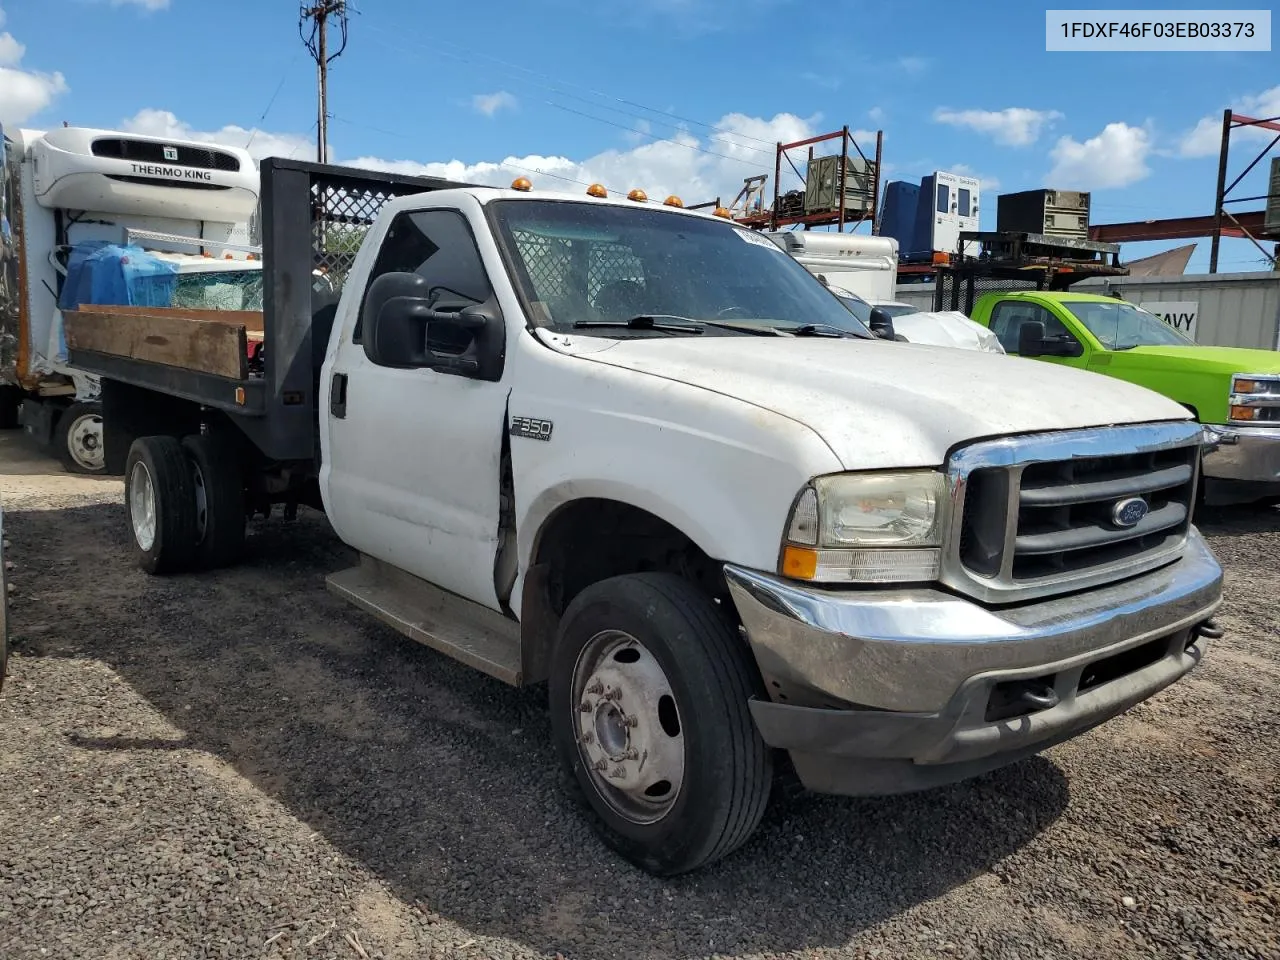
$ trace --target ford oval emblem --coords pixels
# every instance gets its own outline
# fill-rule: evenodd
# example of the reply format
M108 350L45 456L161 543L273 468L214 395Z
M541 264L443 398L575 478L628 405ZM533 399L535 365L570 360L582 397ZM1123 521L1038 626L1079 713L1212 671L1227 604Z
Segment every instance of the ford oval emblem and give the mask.
M1132 528L1149 514L1149 504L1142 497L1131 497L1117 502L1111 509L1111 519L1114 525L1123 528Z

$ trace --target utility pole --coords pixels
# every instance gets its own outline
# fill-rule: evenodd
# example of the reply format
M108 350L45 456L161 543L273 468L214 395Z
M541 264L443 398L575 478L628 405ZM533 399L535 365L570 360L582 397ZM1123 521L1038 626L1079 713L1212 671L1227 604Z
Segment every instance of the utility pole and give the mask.
M346 0L320 0L309 5L305 1L300 8L299 30L301 38L317 65L318 114L317 119L317 158L320 163L327 163L327 84L328 64L342 54L347 44L348 36L348 23ZM327 27L330 16L336 19L340 33L340 42L336 51L329 52Z

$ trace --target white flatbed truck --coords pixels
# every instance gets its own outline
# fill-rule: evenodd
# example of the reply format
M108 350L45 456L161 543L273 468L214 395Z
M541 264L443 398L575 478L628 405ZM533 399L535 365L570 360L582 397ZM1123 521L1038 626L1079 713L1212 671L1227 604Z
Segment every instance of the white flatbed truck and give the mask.
M1122 382L998 355L876 340L821 284L771 242L720 218L635 199L478 187L271 159L262 165L266 369L257 377L238 371L245 328L192 317L181 363L91 313L66 318L73 364L102 378L107 458L122 461L134 556L156 575L236 562L248 513L264 502L312 503L362 561L329 577L330 589L409 636L514 686L546 682L555 743L602 838L625 857L658 875L694 870L729 853L750 838L766 806L776 757L785 752L805 787L842 794L887 794L953 782L1033 754L1112 718L1182 677L1203 658L1221 598L1222 570L1191 521L1202 431L1176 403ZM322 302L311 281L319 265L342 295Z

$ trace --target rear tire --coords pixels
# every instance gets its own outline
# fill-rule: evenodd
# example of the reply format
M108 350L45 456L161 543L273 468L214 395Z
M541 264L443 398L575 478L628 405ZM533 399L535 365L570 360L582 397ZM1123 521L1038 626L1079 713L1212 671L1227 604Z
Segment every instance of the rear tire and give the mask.
M1 386L0 391L0 430L12 430L20 427L20 411L23 395L19 388L11 386Z
M132 535L135 560L141 569L153 575L173 574L190 569L196 552L196 512L192 471L182 445L172 436L150 436L136 439L130 448L125 473L125 505Z
M195 563L203 569L214 569L235 564L240 558L244 548L246 517L243 475L238 447L230 440L219 435L200 434L183 438L182 446L191 464L196 510L196 540Z
M104 474L106 470L102 408L99 402L77 402L66 408L60 416L55 433L55 448L65 469L72 473L94 475Z
M561 621L548 678L553 735L564 767L577 786L599 834L607 845L644 870L663 877L688 872L725 857L748 840L765 812L772 780L772 755L756 731L748 704L760 681L754 663L732 628L711 600L685 579L669 574L646 573L612 578L588 587L571 602Z

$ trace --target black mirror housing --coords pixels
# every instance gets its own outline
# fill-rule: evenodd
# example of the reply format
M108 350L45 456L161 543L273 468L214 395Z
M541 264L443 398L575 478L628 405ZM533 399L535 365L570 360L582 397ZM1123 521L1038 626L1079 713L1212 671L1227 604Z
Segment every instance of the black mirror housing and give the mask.
M881 307L873 307L870 312L868 325L873 334L881 339L896 340L897 337L891 315Z
M363 348L369 360L380 366L400 368L426 368L493 381L500 379L505 357L505 325L495 300L450 310L439 309L430 294L435 288L416 273L385 273L370 284L363 309ZM462 343L455 343L453 350L441 351L432 349L430 331L431 324L447 325L456 333L463 331Z
M1020 325L1018 331L1018 354L1023 357L1033 358L1045 355L1044 343L1045 329L1043 322L1037 321L1023 321Z

